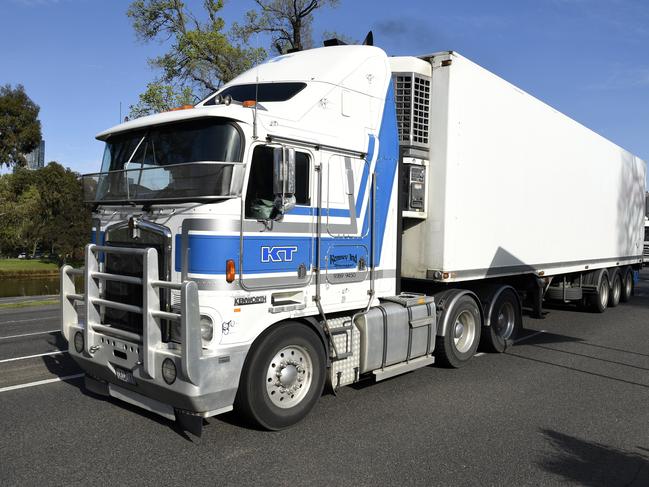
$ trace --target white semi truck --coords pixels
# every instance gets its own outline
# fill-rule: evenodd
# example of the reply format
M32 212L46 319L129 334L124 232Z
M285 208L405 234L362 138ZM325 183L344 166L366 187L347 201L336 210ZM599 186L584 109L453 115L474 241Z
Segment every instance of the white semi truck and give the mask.
M454 368L464 365L481 346L502 353L521 328L523 306L541 318L543 299L577 303L580 308L600 312L632 297L635 270L642 265L645 164L641 160L453 51L417 57L389 57L377 47L337 45L279 56L243 74L195 106L129 121L97 135L106 145L101 172L83 177L89 201L94 204L93 242L86 247L85 268L62 267L62 329L72 357L86 373L86 387L179 421L189 430L200 434L202 419L235 409L244 417L270 430L291 426L307 414L327 386L333 389L368 378L380 380L437 362ZM74 275L85 276L84 293L75 292Z

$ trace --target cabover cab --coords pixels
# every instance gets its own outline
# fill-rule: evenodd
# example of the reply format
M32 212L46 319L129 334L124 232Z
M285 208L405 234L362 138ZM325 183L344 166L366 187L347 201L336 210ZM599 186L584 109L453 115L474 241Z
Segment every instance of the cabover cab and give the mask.
M73 357L86 372L86 386L95 392L111 395L199 430L202 418L231 410L236 403L241 414L272 430L286 426L303 417L320 395L326 381L334 388L359 380L361 375L421 358L421 366L430 363L435 338L433 301L422 297L408 297L386 306L391 322L375 311L359 320L366 324L357 326L351 318L379 304L381 298L395 296L397 264L397 164L399 158L394 92L386 53L370 46L337 46L284 55L238 77L195 107L140 118L112 128L96 136L106 144L100 173L84 176L85 199L93 205L93 241L87 246L84 269L62 268L62 327ZM74 290L75 275L84 276L84 292ZM361 362L361 347L380 346ZM426 336L426 346L412 342Z

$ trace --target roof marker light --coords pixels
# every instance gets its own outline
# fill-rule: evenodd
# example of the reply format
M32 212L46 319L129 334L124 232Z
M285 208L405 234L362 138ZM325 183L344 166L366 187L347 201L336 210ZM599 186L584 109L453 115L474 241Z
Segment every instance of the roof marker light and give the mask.
M176 107L169 110L170 111L176 111L190 109L194 108L194 106L192 105L181 105L183 106Z

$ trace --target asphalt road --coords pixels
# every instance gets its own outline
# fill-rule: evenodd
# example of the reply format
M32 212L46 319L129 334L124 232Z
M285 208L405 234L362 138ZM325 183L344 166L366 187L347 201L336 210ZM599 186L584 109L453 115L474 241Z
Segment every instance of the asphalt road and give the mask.
M643 273L633 301L598 316L569 309L550 309L545 320L525 319L526 337L502 355L478 355L465 367L456 371L429 367L383 382L343 388L337 396L325 395L305 421L286 431L272 433L253 430L239 424L233 413L208 420L200 440L185 434L168 421L114 400L103 400L83 393L76 366L61 351L68 347L57 332L57 306L0 311L0 485L86 485L93 483L112 485L445 485L534 485L649 486L649 272Z

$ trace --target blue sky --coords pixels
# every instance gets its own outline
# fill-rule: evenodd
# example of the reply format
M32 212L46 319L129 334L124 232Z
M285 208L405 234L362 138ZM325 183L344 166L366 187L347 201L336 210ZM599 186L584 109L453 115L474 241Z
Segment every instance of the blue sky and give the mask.
M416 0L396 2L385 0L341 0L338 8L319 11L314 26L315 41L320 42L323 30L334 30L361 40L370 28L374 31L375 44L394 55L419 54L443 50L455 50L459 52L641 157L649 162L649 1L642 0ZM56 160L82 173L97 171L103 145L93 139L95 134L119 121L120 101L123 116L156 73L147 65L147 58L165 51L162 44L143 44L137 41L125 12L129 4L127 0L0 0L0 84L23 84L31 98L40 105L47 161ZM227 23L242 19L244 12L252 6L252 0L228 0L222 13ZM187 0L189 7L200 8L201 1Z

